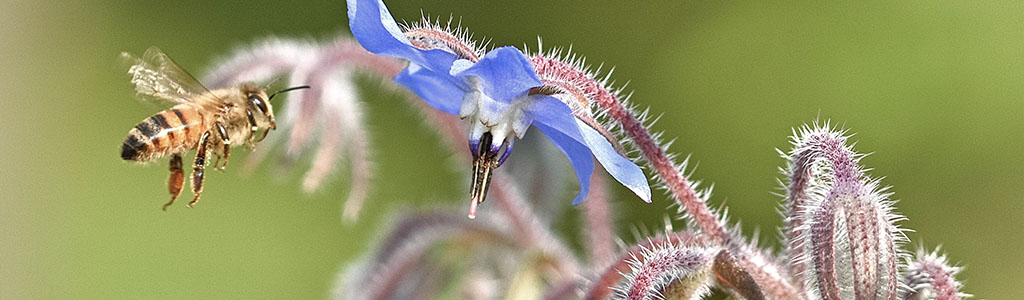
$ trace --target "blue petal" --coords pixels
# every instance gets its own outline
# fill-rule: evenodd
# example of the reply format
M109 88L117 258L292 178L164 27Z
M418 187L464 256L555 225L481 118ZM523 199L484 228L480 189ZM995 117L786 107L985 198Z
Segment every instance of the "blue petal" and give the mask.
M527 111L534 120L534 125L541 129L551 138L550 130L556 131L573 142L587 148L586 159L592 160L591 156L596 157L601 164L615 179L628 188L646 202L650 202L651 191L645 175L638 166L626 158L621 156L605 138L594 129L578 120L566 104L550 96L534 96L534 101ZM589 181L589 177L580 177L580 170L577 168L577 176L581 181L581 187L584 181ZM575 161L571 154L584 155L579 153L570 153L563 149L571 161ZM557 141L552 139L557 145L569 143L571 141ZM589 168L586 174L590 173Z
M646 176L641 169L635 163L619 154L607 139L596 130L578 119L575 119L587 144L595 156L608 173L619 182L629 189L647 203L651 203L651 190Z
M448 80L427 69L415 64L411 64L395 77L394 81L410 89L433 107L450 114L458 114L463 98L464 92Z
M387 8L381 0L348 0L347 4L350 29L358 42L367 50L376 54L402 58L428 69L441 76L454 80L448 73L454 61L458 59L455 54L438 49L424 50L413 47L404 34L400 29Z
M526 94L532 88L542 86L541 82L535 73L529 59L519 50L510 46L490 50L481 60L472 65L458 64L451 69L452 75L463 76L475 76L480 78L482 91L496 101L507 103L513 99ZM460 69L467 66L468 68Z
M562 131L540 123L534 123L534 126L541 130L568 158L572 165L579 183L580 191L571 204L576 205L582 202L589 191L590 179L594 167L593 162L593 157L590 151L586 146L570 136L565 135Z

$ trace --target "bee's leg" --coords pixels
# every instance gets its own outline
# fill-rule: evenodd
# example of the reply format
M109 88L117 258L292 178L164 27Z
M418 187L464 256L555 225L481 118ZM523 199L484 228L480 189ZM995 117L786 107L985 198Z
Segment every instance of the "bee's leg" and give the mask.
M264 130L261 136L256 142L258 143L264 140L267 136L270 130L271 129L267 129L265 130Z
M258 125L251 111L251 110L246 109L246 113L249 123L251 131L247 142L250 146L254 148L255 146L254 138L259 129Z
M215 158L213 164L211 165L215 167L213 168L217 168L221 161L221 155L215 152L211 151Z
M270 128L264 130L260 138L254 142L251 141L255 138L256 131L258 131L258 127L255 122L254 118L252 118L252 114L247 110L250 122L252 126L252 132L250 136L250 143L257 143L261 142L266 138L269 131L276 128L276 124L271 121Z
M224 170L227 164L230 154L231 139L228 136L226 129L221 122L216 122L215 126L220 136L223 147L222 154L224 160L222 164L218 167L217 163L214 164L214 167L222 171ZM220 161L221 155L218 155L218 162Z
M204 174L205 165L207 161L207 156L210 152L209 145L210 132L208 131L203 133L197 148L197 153L193 164L192 183L192 190L195 198L188 204L188 208L194 206L198 201L203 190Z
M176 199L182 192L184 184L184 174L182 166L182 159L180 154L174 154L170 160L170 167L169 169L171 173L168 184L169 191L172 199L163 206L163 210L166 210Z

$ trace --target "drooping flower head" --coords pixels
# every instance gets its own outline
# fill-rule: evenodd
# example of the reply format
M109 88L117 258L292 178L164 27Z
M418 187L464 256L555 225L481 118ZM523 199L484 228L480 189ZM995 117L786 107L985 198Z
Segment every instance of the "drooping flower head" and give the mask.
M580 184L580 192L572 203L579 204L589 191L589 179L594 168L593 161L595 157L613 177L645 201L650 202L651 191L645 176L639 167L616 151L609 140L597 130L574 116L572 109L564 102L543 93L542 83L535 72L530 60L518 49L506 46L486 51L475 48L473 44L462 42L457 35L427 24L402 30L381 0L348 0L347 5L351 31L360 44L369 51L377 54L405 59L410 63L394 80L414 92L432 106L447 113L456 114L470 122L470 147L473 154L473 172L470 217L475 215L476 206L484 200L492 172L508 158L516 139L523 137L531 125L541 130L570 159Z

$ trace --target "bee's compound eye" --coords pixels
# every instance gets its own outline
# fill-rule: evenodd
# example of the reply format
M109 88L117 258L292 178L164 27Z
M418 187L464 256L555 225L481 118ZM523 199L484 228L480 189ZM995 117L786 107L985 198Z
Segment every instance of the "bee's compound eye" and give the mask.
M250 94L248 97L248 101L254 106L258 108L263 114L267 114L268 112L268 108L265 101L264 100L260 98L258 94Z

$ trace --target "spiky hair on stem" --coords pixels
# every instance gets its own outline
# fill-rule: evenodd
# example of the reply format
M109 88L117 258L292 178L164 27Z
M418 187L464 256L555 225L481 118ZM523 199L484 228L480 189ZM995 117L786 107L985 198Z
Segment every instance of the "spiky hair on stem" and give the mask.
M478 250L477 254L494 253L496 248L507 249L520 247L519 242L493 224L482 222L471 222L458 215L441 212L425 212L403 216L383 238L383 242L379 245L379 251L352 265L337 281L335 295L339 299L399 299L415 295L417 291L429 287L421 286L420 282L426 266L431 262L431 250L442 244L456 242L471 248L492 248L488 251ZM462 278L470 282L475 278Z
M718 249L699 247L689 247L674 243L652 244L651 248L644 248L630 260L630 271L621 285L616 288L616 299L642 300L651 299L700 299L709 292L712 281L712 269Z
M585 285L579 270L606 270L596 277L587 298L604 298L618 285L618 296L638 300L652 297L700 298L711 284L712 273L720 289L748 299L895 299L901 283L914 288L914 297L931 291L947 300L960 297L959 284L951 280L957 271L936 255L919 255L907 277L897 276L904 236L895 223L903 218L893 212L887 191L858 164L863 156L854 152L844 131L825 125L807 125L794 132L794 149L787 154L783 235L787 250L783 260L773 255L772 251L744 238L737 225L730 225L724 205L717 210L708 207L711 189L698 189L699 182L690 180L685 160L679 164L658 133L651 133L649 113L627 103L628 97L610 81L611 73L593 72L582 57L557 49L528 55L529 67L517 69L530 77L530 85L516 90L516 95L549 95L569 105L572 115L586 124L571 128L583 130L589 125L612 144L616 151L646 163L651 172L680 208L691 228L683 232L664 233L666 238L628 248L625 257L604 269L608 257L617 257L607 246L614 218L606 215L607 207L594 207L587 219L595 229L590 264L584 269L578 257L535 215L550 212L531 208L514 181L502 180L504 171L495 172L492 194L499 207L494 218L473 222L454 216L415 215L397 227L375 256L370 256L351 291L366 292L379 298L430 295L417 292L424 287L438 286L431 265L436 245L460 244L454 264L464 264L461 260L512 265L483 277L512 275L510 289L516 285L539 297L538 289L552 288L547 296L567 295ZM288 73L290 82L318 87L293 94L302 101L290 101L283 118L290 125L286 154L294 155L311 143L319 127L324 134L310 174L322 174L329 169L343 144L341 136L362 123L349 69L366 67L390 79L408 65L370 54L344 38L334 43L277 42L242 51L214 71L214 83L238 80L243 76L267 79L277 73ZM486 45L478 47L464 29L425 20L396 32L393 22L386 25L385 37L398 39L403 49L442 54L444 62L487 62ZM453 141L467 141L453 113L438 119ZM521 51L506 46L497 50L515 57L517 66L526 67ZM318 185L318 176L307 176L306 185ZM444 75L449 70L445 65L431 72ZM493 70L508 71L508 64L495 65ZM455 145L456 151L466 151L463 145ZM645 174L638 175L646 188Z
M783 154L788 163L784 173L787 180L784 213L785 225L783 233L790 261L790 268L811 299L848 299L878 296L883 299L893 299L898 296L900 247L906 240L902 230L895 223L905 218L893 212L887 188L879 188L879 180L869 178L858 164L863 155L854 152L844 131L835 129L827 122L823 125L807 125L794 131L792 151Z
M485 52L489 43L485 42L478 47L477 43L474 40L473 34L459 24L452 26L453 17L449 17L448 21L442 26L439 18L432 21L426 16L422 16L421 21L409 24L405 24L401 25L401 29L413 46L424 50L435 49L440 49L454 54L461 58L466 59L472 62L478 62Z
M597 130L608 139L626 156L646 163L649 170L654 171L649 175L658 180L661 188L670 194L691 226L706 234L711 240L732 250L740 265L747 267L750 274L771 295L784 298L794 298L799 294L770 262L764 255L750 251L737 229L730 230L723 209L717 211L710 209L707 203L712 189L698 189L699 182L689 180L691 174L687 173L687 160L677 164L675 156L668 151L671 142L663 143L659 133L652 133L648 127L657 120L651 120L648 108L642 111L627 103L630 94L623 95L623 88L615 88L610 79L612 70L600 77L600 71L591 71L584 58L557 48L546 51L539 45L537 52L528 55L535 71L543 84L536 92L550 95L568 104L578 118Z
M944 300L958 300L972 297L972 295L960 292L963 284L955 278L964 268L949 264L946 254L941 254L939 247L929 253L922 245L915 253L913 257L907 259L904 280L905 285L910 288L904 298L908 300L923 300L927 299Z
M550 95L567 104L572 110L575 116L595 129L611 142L620 153L627 155L626 150L620 142L625 135L621 132L615 130L615 124L604 120L601 110L596 109L596 99L618 98L621 90L613 88L610 79L613 69L600 79L596 76L601 73L600 67L593 71L587 66L585 58L573 54L571 47L566 50L555 48L544 51L542 40L538 37L538 47L535 53L526 53L543 85L531 93Z
M652 133L649 128L657 120L651 118L649 109L640 110L629 103L630 94L624 94L624 88L617 88L611 78L613 68L602 76L599 67L591 68L583 57L559 48L545 50L539 39L538 50L528 54L535 71L543 84L536 92L550 95L568 104L573 110L575 116L601 133L624 155L645 163L652 172L651 177L658 180L662 189L667 191L687 213L692 224L720 242L731 241L730 232L721 218L709 208L706 201L711 190L697 190L697 182L688 181L687 160L677 164L675 156L668 151L671 142L661 142L661 133Z
M616 287L624 285L624 279L631 270L638 257L643 257L643 253L649 249L653 249L670 245L674 245L677 247L683 247L706 248L712 246L706 237L695 231L686 231L672 232L662 234L651 236L645 239L638 238L639 244L633 245L628 247L616 262L613 263L595 278L584 298L588 300L605 299L616 291ZM625 246L624 241L621 245Z

